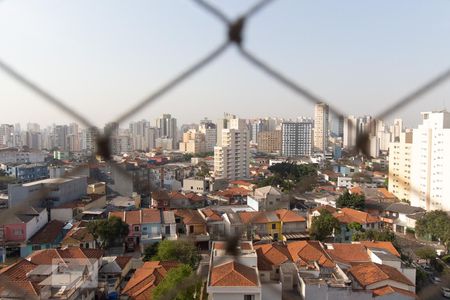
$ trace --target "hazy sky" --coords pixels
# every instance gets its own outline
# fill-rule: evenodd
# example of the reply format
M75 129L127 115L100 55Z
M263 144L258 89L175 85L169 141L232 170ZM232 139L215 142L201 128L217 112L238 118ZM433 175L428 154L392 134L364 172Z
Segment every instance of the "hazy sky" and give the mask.
M226 33L221 23L189 0L130 1L98 0L63 1L59 0L0 0L0 58L60 98L99 125L111 120L142 99L186 67L192 64L223 41ZM245 30L245 45L260 57L330 103L351 114L375 114L438 74L450 67L450 0L359 0L327 1L277 0L249 21ZM313 108L306 100L294 94L256 69L240 57L235 49L231 48L219 59L129 120L147 119L152 120L164 112L172 113L181 123L196 122L205 116L215 120L226 111L244 117L273 116L294 118L301 115L312 116ZM0 123L33 122L44 124L72 122L71 118L45 102L0 72ZM412 126L418 121L420 111L450 108L450 80L411 106L396 113L391 117L402 117ZM232 17L236 17L255 1L224 0L212 2Z

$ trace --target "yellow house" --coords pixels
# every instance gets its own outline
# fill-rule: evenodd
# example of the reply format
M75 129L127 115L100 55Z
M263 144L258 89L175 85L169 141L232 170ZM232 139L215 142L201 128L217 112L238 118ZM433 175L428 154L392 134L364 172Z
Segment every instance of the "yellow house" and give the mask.
M261 212L240 212L239 215L243 224L249 226L253 226L253 233L258 236L262 239L269 237L275 240L282 240L282 226L281 221L276 212L272 211L265 211Z

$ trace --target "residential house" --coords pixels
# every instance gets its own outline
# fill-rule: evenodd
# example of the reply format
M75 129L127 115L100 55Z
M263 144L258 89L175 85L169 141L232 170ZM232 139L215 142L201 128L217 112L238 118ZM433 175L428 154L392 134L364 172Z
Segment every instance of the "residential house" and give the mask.
M21 259L15 263L7 267L0 270L0 298L5 299L73 299L81 299L90 300L95 298L95 292L98 285L94 279L97 278L97 272L100 260L104 253L100 250L90 250L70 247L65 249L48 249L36 251L26 259Z
M335 240L337 242L350 242L354 233L354 229L349 228L348 225L352 223L356 223L360 224L363 230L370 230L368 229L377 230L382 227L382 223L381 219L377 216L373 216L368 213L353 209L349 208L343 208L333 214L335 218L337 218L341 225L340 228L340 232L334 234Z
M106 208L106 195L94 194L90 194L73 201L64 203L56 207L50 208L50 214L51 220L58 220L64 222L68 222L75 219L81 219L84 211Z
M122 290L122 295L128 296L128 299L137 300L152 299L152 292L161 282L166 276L168 271L178 266L180 264L177 262L161 261L150 261L145 263L139 268L138 268Z
M101 264L98 272L99 290L111 297L114 294L120 292L120 285L131 270L132 266L132 256L108 256L102 258Z
M196 244L201 247L208 249L209 247L208 243L210 239L210 237L207 230L207 226L205 221L197 210L183 209L178 210L174 211L177 230L179 237L184 237L193 238Z
M425 211L423 208L412 206L406 203L398 202L400 203L393 203L387 207L382 215L382 219L386 226L391 229L398 233L406 234L408 230L415 230L416 220L420 219L425 213Z
M170 197L168 192L164 190L157 190L159 191L152 192L151 195L151 206L152 208L163 209L169 209L170 207Z
M233 180L235 181L230 181L229 186L230 184L230 187L247 189L248 191L253 192L254 189L255 191L256 185L256 184L250 182L245 180Z
M97 244L94 237L90 232L87 226L89 222L83 221L75 222L72 227L67 233L63 239L61 243L62 247L78 247L82 248L91 249L97 248Z
M176 240L178 238L177 233L175 216L174 211L162 211L162 218L161 231L164 239L172 240Z
M227 252L225 242L213 242L208 275L206 286L208 295L210 300L233 299L258 300L267 299L278 299L276 298L268 298L269 294L264 294L262 290L262 285L259 276L259 272L257 266L257 256L256 252L253 248L251 242L244 242L240 243L237 249L238 252L234 255ZM281 298L280 290L275 288L275 293Z
M281 222L281 224L283 239L286 240L304 239L307 237L306 220L303 216L301 216L296 212L291 210L285 209L280 209L275 211Z
M320 205L313 209L312 209L308 212L307 223L307 228L310 228L312 223L313 218L318 217L321 215L321 211L324 210L328 211L330 214L334 214L337 210L335 207L328 205Z
M64 236L66 232L64 229L65 224L62 222L57 220L53 220L48 223L29 239L25 248L22 252L22 256L27 256L33 252L37 250L54 248L59 247Z
M142 215L141 210L134 210L130 211L113 211L109 213L109 218L114 217L121 218L123 222L127 223L129 226L129 233L126 239L126 245L128 249L132 249L132 248L136 249L140 244L141 235Z
M0 241L4 246L1 251L3 251L6 247L6 253L8 253L12 256L19 256L23 257L27 255L27 248L26 241L28 240L48 223L48 214L46 208L30 207L25 210L23 210L18 213L7 214L0 222Z
M255 189L253 193L247 196L247 204L255 210L258 211L268 211L280 209L290 209L289 198L284 195L280 190L274 187L270 186L266 186L259 188Z
M245 230L247 233L247 238L255 240L283 240L281 223L280 219L275 211L265 211L249 212L243 211L245 212L239 212L240 219L245 226Z
M223 240L227 238L225 227L225 221L220 213L208 207L209 208L198 209L198 211L206 223L209 235L210 235L211 240Z
M144 247L148 245L156 242L160 242L162 240L161 223L161 212L156 209L143 208L141 211L141 247L143 252Z

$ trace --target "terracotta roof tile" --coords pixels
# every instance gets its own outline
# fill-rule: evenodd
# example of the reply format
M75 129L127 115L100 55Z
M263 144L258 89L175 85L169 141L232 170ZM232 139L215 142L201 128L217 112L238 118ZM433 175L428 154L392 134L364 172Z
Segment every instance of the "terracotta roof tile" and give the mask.
M179 265L179 262L171 262L149 261L151 262L146 262L141 267L137 269L133 276L128 282L122 291L122 293L128 295L132 299L151 299L152 291L163 279L166 275L169 270Z
M278 209L280 210L276 210L276 213L279 217L281 221L285 223L292 222L306 222L306 219L295 212L290 210L284 209Z
M333 214L341 223L348 224L354 222L356 222L360 224L367 224L380 222L380 218L376 216L373 216L365 212L349 208L342 208L340 211Z
M369 262L371 261L365 246L361 244L350 244L338 243L328 244L332 247L327 248L327 252L333 260L346 264L350 264L356 262Z
M32 237L30 238L29 243L32 244L44 244L51 243L55 242L55 241L62 232L63 226L64 228L64 223L60 221L56 220L53 220L48 223Z
M205 224L205 221L197 210L181 209L183 210L177 210L174 212L176 216L183 218L182 222L187 225L198 224Z
M249 267L233 261L216 266L212 268L209 282L210 286L239 286L243 287L248 286L258 286L258 279L256 270L250 267Z
M142 223L161 223L161 218L160 211L156 209L144 208L140 211L142 211Z
M286 246L278 244L262 244L260 245L255 245L254 249L255 248L257 252L258 261L258 265L265 266L269 265L277 267L283 263L288 261L292 261L292 258Z
M203 214L204 214L207 219L207 221L222 221L222 218L220 214L210 208L206 208L201 210Z
M383 296L395 293L398 293L403 295L408 296L412 299L416 299L416 294L410 291L405 290L388 285L378 288L372 290L373 296L376 297Z
M362 287L365 287L372 284L381 282L386 280L390 280L399 282L411 286L415 285L408 279L399 271L395 268L387 265L382 265L370 262L368 263L363 263L355 265L349 269L349 272Z
M387 241L361 241L357 243L359 243L363 245L368 248L379 248L384 249L388 251L392 254L398 257L402 256L400 254L391 242Z
M292 258L293 262L298 263L298 262L307 264L315 261L319 263L319 265L329 268L334 268L335 264L321 245L319 241L293 241L295 242L288 243L287 246L289 252Z
M119 266L122 269L124 269L126 265L130 262L132 257L130 256L117 256L115 260L115 261Z

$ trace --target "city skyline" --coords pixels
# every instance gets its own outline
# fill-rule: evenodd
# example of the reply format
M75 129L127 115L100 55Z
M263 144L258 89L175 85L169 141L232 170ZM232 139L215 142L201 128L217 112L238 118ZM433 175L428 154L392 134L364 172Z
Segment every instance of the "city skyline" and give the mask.
M200 58L222 40L224 31L219 23L189 1L181 1L176 4L160 2L150 3L140 2L131 7L118 2L76 3L58 3L43 1L27 4L15 1L3 1L0 8L1 59L58 97L99 126L114 120L134 103L145 97L180 71ZM245 32L246 45L261 58L321 97L324 101L350 115L374 115L445 70L450 43L445 37L450 29L450 19L446 16L450 3L435 1L431 6L418 2L396 2L380 1L375 4L363 4L353 1L347 5L324 1L301 3L294 1L277 1L249 22ZM299 116L312 116L312 104L297 96L256 70L231 49L225 55L150 106L143 109L133 119L138 120L144 118L152 120L170 108L181 124L197 120L206 115L215 120L231 107L239 107L233 111L243 118L271 114L291 118ZM74 119L46 103L0 72L1 83L0 101L7 104L11 113L2 117L5 124L21 119L43 123L51 121L68 123ZM419 122L419 111L440 110L449 104L450 84L445 83L411 105L403 108L390 117L401 117L410 128ZM236 16L251 4L239 1L232 1L225 3L213 2L232 16ZM401 12L402 22L397 21ZM180 46L184 52L179 55Z

